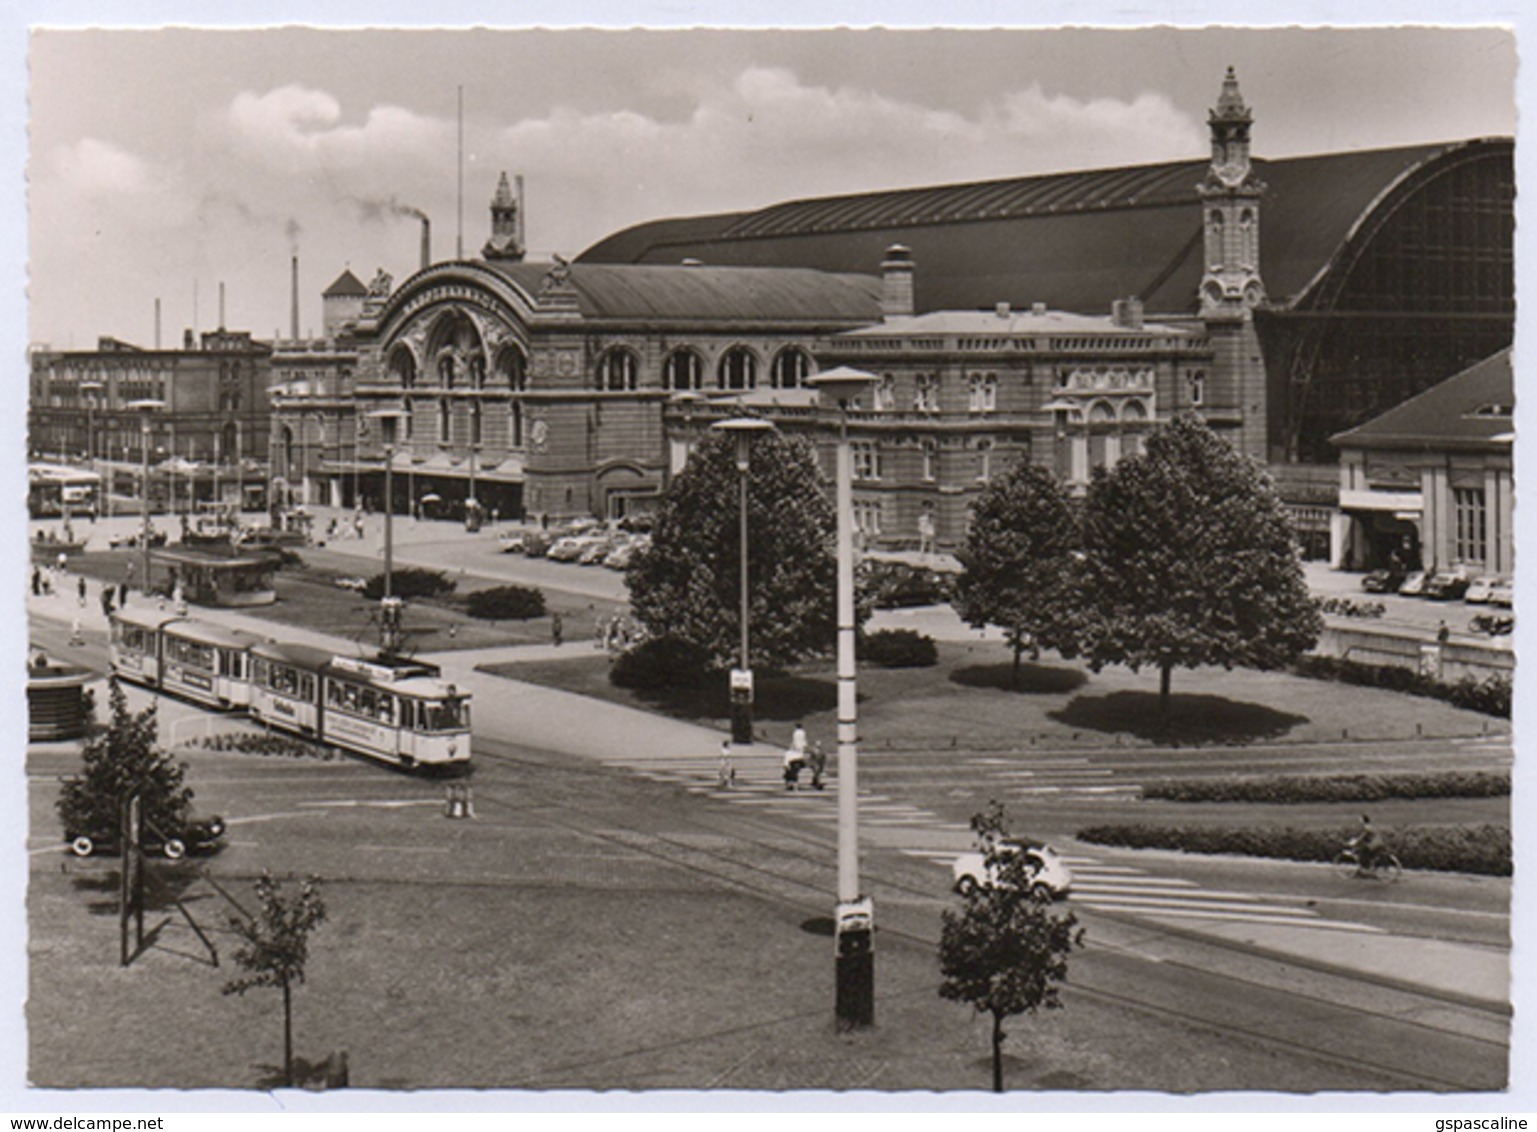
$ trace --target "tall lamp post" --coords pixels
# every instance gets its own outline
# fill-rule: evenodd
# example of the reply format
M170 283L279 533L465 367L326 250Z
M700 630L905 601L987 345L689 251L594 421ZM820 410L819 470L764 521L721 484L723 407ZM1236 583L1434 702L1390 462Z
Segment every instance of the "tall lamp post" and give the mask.
M842 1030L865 1028L874 1023L873 900L860 892L858 837L857 712L853 528L852 458L848 435L848 412L858 395L879 380L875 375L844 366L807 379L807 384L839 406L839 432L836 459L837 580L838 786L838 890L835 916L836 1024Z
M748 498L751 442L754 434L773 430L774 426L768 421L760 418L741 417L715 422L711 428L734 435L736 464L739 475L739 619L740 625L739 668L731 674L731 707L732 741L739 744L750 744L753 740L753 686L749 641L749 567Z
M87 411L87 459L92 472L98 474L97 487L98 493L102 492L101 482L96 459L96 451L94 427L94 414L99 394L106 387L100 380L88 379L80 383L81 392L87 395L86 407ZM100 494L96 501L96 513L100 516L102 509L102 499ZM105 492L105 497L108 501L109 510L106 517L110 518L110 492Z
M140 418L141 460L141 525L140 540L142 556L141 591L147 595L150 590L151 577L150 538L151 533L149 491L149 449L152 414L164 410L166 402L156 399L140 399L128 403L127 408L138 413Z
M381 602L381 653L393 656L400 648L401 600L392 593L393 551L393 468L399 423L404 415L399 409L385 409L368 413L369 417L381 423L385 471L384 496L384 578Z

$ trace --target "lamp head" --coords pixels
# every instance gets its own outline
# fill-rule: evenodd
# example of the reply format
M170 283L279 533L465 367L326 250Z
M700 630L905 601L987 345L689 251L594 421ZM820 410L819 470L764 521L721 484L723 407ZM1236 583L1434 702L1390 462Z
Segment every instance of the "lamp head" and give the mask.
M775 431L775 426L766 419L754 417L737 417L715 422L710 426L712 430L734 434L736 438L736 461L738 470L745 473L748 469L748 454L750 441L754 434Z
M840 366L807 378L803 384L815 389L820 397L827 397L841 408L851 408L859 396L880 380L875 374L845 366Z

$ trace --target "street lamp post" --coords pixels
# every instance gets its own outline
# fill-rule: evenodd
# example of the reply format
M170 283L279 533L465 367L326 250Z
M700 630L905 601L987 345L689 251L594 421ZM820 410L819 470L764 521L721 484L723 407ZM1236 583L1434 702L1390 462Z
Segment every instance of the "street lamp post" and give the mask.
M873 901L860 892L858 844L857 706L853 532L852 459L848 435L848 412L856 397L878 380L875 375L846 367L840 367L809 379L806 383L838 403L839 433L836 458L838 757L838 887L835 923L836 998L835 1017L840 1030L866 1028L874 1022Z
M736 464L739 475L739 604L739 667L731 676L732 742L749 745L753 740L753 688L749 641L749 567L748 500L751 438L754 434L772 430L774 426L765 419L741 417L717 422L710 427L735 435Z
M398 425L403 415L399 410L386 409L370 412L370 417L381 422L384 451L385 476L384 489L384 578L381 602L381 652L386 655L392 655L399 651L400 643L401 601L392 593L393 552L392 491L394 459Z
M130 402L126 407L140 415L141 461L141 529L140 536L142 565L141 590L147 595L150 590L151 574L150 543L149 462L150 423L152 414L165 409L165 402L155 399L143 399Z
M110 492L102 493L101 479L96 459L96 448L94 440L94 416L98 395L105 387L101 380L89 379L80 384L81 391L87 395L87 459L92 472L97 474L97 492L104 494L110 508ZM102 509L102 499L100 493L96 501L96 513L100 516ZM109 509L106 517L111 518Z

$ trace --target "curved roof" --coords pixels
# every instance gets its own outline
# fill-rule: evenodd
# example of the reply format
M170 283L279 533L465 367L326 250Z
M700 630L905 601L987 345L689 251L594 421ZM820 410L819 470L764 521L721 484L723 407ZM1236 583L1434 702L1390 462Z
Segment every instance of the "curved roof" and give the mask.
M916 261L915 290L919 310L983 308L1005 300L1023 308L1038 300L1062 311L1101 312L1119 297L1140 296L1151 312L1193 311L1201 273L1202 215L1195 188L1209 169L1208 159L1188 161L793 201L755 211L652 222L621 231L584 251L577 264L620 263L675 264L687 256L714 264L801 265L831 271L875 271L893 241L909 245ZM1510 139L1478 140L1253 162L1267 190L1261 200L1261 271L1272 302L1289 304L1303 295L1373 206L1395 185L1446 157L1483 149L1511 161Z
M569 266L568 283L576 295L581 316L591 319L674 321L864 323L880 318L881 279L869 274L836 274L800 267L751 268L708 266L682 268L675 262L666 266L574 263ZM508 279L530 296L538 296L553 267L549 264L490 261L481 266Z

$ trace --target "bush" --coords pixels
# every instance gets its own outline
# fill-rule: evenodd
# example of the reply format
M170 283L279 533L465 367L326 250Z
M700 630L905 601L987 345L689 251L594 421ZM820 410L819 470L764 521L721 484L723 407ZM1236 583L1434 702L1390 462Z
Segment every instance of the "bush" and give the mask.
M1364 774L1321 776L1266 776L1244 777L1227 776L1196 779L1171 779L1144 785L1144 798L1185 802L1253 802L1287 804L1293 803L1377 801L1392 798L1492 797L1509 795L1511 784L1508 772L1448 772L1428 774Z
M1331 830L1304 830L1287 827L1186 827L1135 824L1095 826L1079 831L1076 838L1087 842L1133 848L1154 848L1204 854L1238 854L1262 858L1330 862L1359 831L1356 827ZM1425 826L1384 833L1383 844L1406 868L1505 876L1512 873L1511 833L1507 826L1485 824L1464 826Z
M405 598L431 598L452 592L457 584L440 571L414 567L394 570L392 574L392 592L394 596ZM362 592L363 596L370 600L377 600L383 597L384 575L380 573L369 578Z
M861 636L858 646L858 656L862 661L888 668L929 667L937 664L937 648L933 639L912 630L880 630Z
M670 636L648 640L619 655L610 669L610 680L615 686L639 690L662 690L695 686L702 680L709 666L709 656L705 650L691 642Z
M1410 668L1391 665L1372 665L1330 656L1307 655L1300 658L1292 668L1296 673L1306 677L1379 688L1447 701L1459 707L1505 718L1510 718L1512 682L1508 676L1492 675L1482 680L1467 676L1455 683L1435 681Z
M194 745L215 751L295 758L313 758L329 762L333 756L329 747L308 742L298 737L271 733L233 732L206 736L196 741Z
M543 616L546 611L544 594L538 588L514 585L506 585L473 592L466 598L466 609L470 616L488 620L526 620Z
M1319 600L1318 604L1320 612L1344 617L1365 618L1380 618L1385 614L1386 608L1382 602L1362 602L1348 597L1327 597Z
M887 609L939 604L949 600L949 581L945 576L933 570L897 561L872 560L866 559L859 567L858 586L861 596L876 608Z

